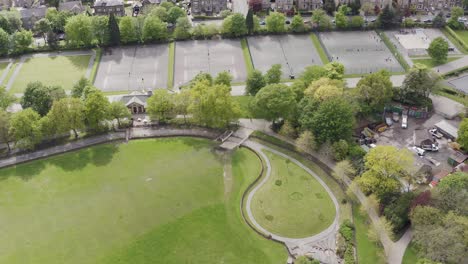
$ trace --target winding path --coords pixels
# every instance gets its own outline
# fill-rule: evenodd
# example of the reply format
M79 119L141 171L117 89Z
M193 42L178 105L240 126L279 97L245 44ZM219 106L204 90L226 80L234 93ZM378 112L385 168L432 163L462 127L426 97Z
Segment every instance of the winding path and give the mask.
M248 193L246 204L246 209L248 217L250 221L258 231L271 236L273 239L284 242L287 246L292 254L296 256L307 255L319 260L323 263L341 263L341 260L337 258L335 253L336 241L336 234L339 228L339 206L336 198L329 188L318 175L297 160L285 154L256 142L254 141L248 140L242 144L252 149L258 153L266 163L266 176ZM303 169L318 181L325 189L331 198L335 206L335 218L332 224L325 230L320 233L313 236L298 239L285 237L274 234L262 227L255 219L252 212L251 205L253 197L258 190L266 183L271 175L271 164L269 159L262 150L267 150L275 154L288 159Z

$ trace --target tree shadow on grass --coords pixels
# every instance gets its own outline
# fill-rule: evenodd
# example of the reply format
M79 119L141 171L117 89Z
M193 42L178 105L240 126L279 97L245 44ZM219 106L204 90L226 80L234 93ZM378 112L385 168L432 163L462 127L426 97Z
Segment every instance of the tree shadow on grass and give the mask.
M88 149L83 149L85 150L80 150L75 152L71 152L66 154L55 157L49 160L49 162L53 165L62 169L65 171L74 171L83 169L87 164L89 164L91 160L90 156L90 150Z
M5 180L13 176L21 178L23 180L27 181L39 174L44 170L46 166L46 162L44 160L40 160L38 161L30 162L25 164L21 164L11 167L3 169L0 173L0 180Z
M112 161L113 157L119 150L118 144L116 144L110 143L112 144L107 144L96 147L91 148L90 152L91 152L90 158L92 163L97 166L103 166L108 164Z

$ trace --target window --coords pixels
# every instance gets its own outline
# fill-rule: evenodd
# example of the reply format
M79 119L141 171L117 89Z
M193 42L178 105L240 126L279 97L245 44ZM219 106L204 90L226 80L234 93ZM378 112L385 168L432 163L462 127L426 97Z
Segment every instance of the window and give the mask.
M120 11L120 8L116 8L116 11Z

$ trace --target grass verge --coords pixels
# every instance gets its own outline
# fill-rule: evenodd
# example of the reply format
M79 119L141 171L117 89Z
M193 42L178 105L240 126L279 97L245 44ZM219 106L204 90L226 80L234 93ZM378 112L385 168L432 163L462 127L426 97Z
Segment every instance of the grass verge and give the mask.
M393 54L405 71L408 71L410 67L406 61L398 50L393 44L383 31L378 30L380 31L376 31L389 49L392 54Z
M323 64L326 64L330 62L328 57L319 40L317 35L313 33L310 36L311 39L315 48L317 51Z
M245 63L247 72L248 76L249 75L253 72L254 68L250 52L248 45L247 39L246 38L242 38L244 39L241 39L241 45Z
M450 40L452 44L454 44L459 51L465 54L468 54L468 43L465 42L457 33L447 26L446 26L442 31L446 37Z
M363 263L384 264L385 262L383 249L375 242L371 241L368 235L368 231L371 224L366 215L361 214L360 210L355 206L353 206L353 210L354 222L356 229L355 233L356 245L357 251L358 263Z
M406 250L403 257L402 264L412 264L417 263L418 259L417 255L417 251L415 245L412 243L410 243L406 249Z
M89 79L92 84L94 84L94 83L97 73L102 56L102 49L100 48L95 50L96 54L96 55L94 63L90 74Z
M458 59L460 59L460 57L448 57L446 62L441 62L443 63L436 62L432 59L413 59L411 60L415 63L419 63L425 65L430 68L432 68L438 66L454 61Z
M168 65L168 70L167 87L168 89L172 89L174 85L174 73L175 55L175 42L171 42L170 44L169 42Z
M16 60L14 61L13 62L13 63L3 81L3 85L6 86L7 86L8 83L15 70L18 65L18 61ZM11 94L11 89L10 92Z
M458 92L451 87L445 86L443 88L435 92L435 94L446 97L450 99L460 103L467 107L468 107L468 97L465 95Z

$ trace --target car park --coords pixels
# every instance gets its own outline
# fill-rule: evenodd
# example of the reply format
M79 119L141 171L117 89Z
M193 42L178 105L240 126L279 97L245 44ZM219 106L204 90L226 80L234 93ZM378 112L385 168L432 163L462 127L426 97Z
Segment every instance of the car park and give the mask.
M438 128L433 128L429 130L429 132L432 136L437 138L440 139L443 137L443 134L440 133L437 129Z
M421 148L415 146L411 148L413 149L412 150L419 156L424 156L425 154L425 150Z
M408 118L406 114L403 114L402 116L402 120L401 127L405 129L406 129L408 125L407 126L408 122Z

